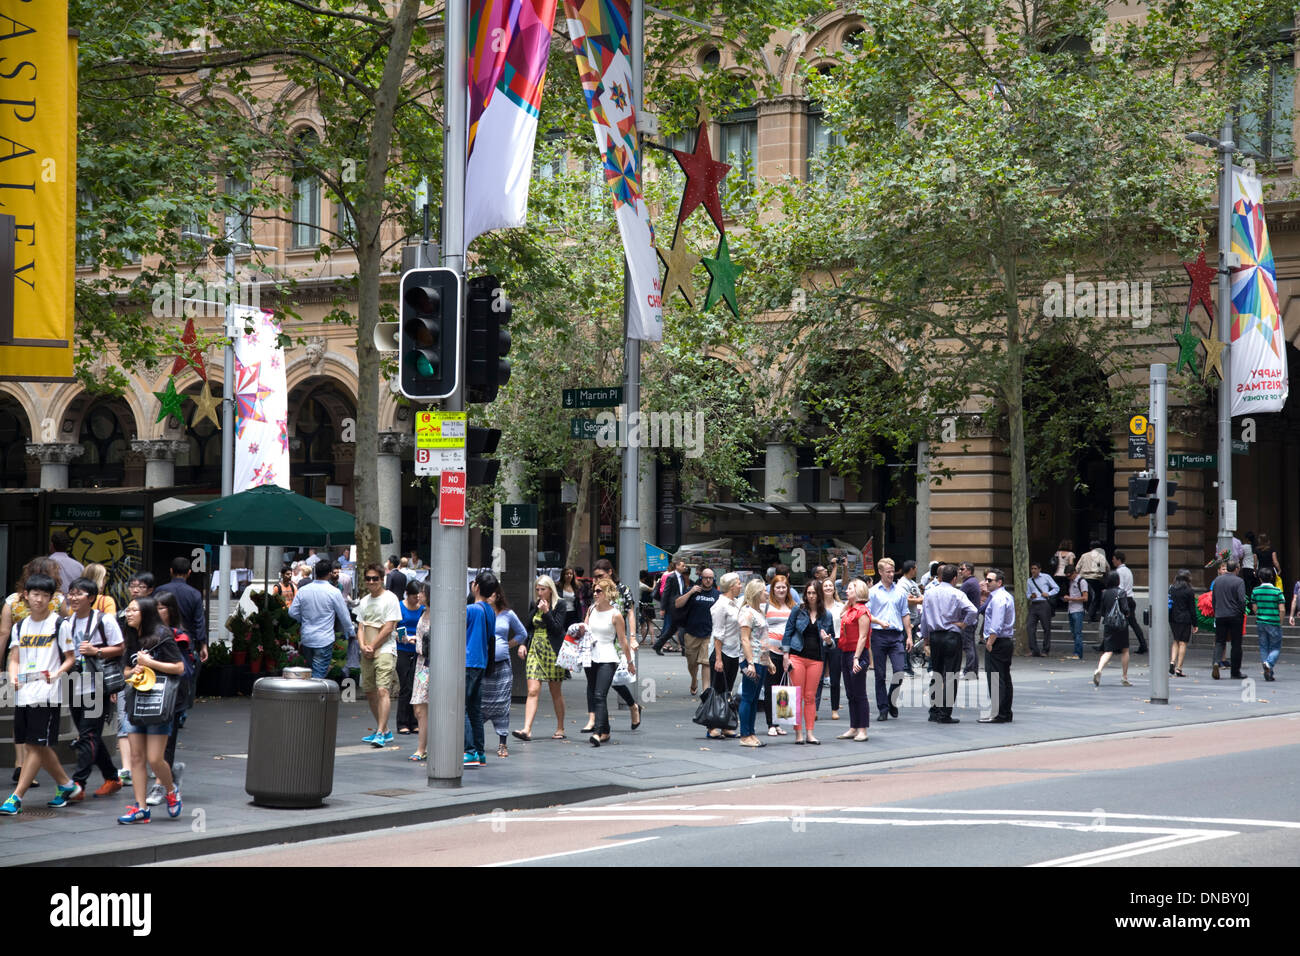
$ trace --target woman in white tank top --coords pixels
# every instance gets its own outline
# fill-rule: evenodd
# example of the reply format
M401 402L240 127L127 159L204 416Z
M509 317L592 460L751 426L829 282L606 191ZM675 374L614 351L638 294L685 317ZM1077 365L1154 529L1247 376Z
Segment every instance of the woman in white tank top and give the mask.
M628 643L623 615L612 603L617 594L617 588L612 580L606 578L597 583L594 594L595 602L587 617L587 629L594 642L591 654L591 664L586 670L588 685L588 708L595 716L590 743L597 747L610 739L610 729L607 698L618 663L620 646L629 671L635 675L635 666Z

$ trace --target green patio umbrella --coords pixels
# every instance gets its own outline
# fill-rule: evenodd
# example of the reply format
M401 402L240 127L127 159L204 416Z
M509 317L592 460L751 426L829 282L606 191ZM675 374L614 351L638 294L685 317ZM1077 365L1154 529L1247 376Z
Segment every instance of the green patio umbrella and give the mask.
M353 514L320 503L276 485L263 485L236 494L165 515L153 523L154 540L216 545L227 544L234 546L321 546L350 545L355 543L355 520ZM380 528L380 543L391 543L393 538L389 529Z

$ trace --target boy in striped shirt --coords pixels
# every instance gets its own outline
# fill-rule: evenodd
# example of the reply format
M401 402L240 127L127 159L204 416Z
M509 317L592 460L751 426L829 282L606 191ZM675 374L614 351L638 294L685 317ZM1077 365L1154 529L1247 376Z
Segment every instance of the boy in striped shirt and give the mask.
M1284 593L1275 583L1275 579L1270 576L1262 579L1250 596L1250 603L1254 609L1256 616L1259 645L1265 681L1274 681L1274 668L1280 654L1282 637L1281 626L1281 609L1285 606L1286 598Z

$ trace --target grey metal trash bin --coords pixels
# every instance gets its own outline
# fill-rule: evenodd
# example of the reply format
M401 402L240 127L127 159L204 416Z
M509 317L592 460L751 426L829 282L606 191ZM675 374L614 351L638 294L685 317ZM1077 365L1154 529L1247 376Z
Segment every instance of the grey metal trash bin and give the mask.
M268 677L258 680L253 686L245 789L258 806L304 808L319 806L332 791L340 687L331 680Z

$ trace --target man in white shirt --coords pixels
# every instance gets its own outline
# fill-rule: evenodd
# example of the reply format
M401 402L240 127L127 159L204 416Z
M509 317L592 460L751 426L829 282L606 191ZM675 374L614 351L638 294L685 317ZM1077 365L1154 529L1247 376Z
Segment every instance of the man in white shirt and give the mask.
M1125 597L1125 613L1129 627L1134 631L1138 641L1137 654L1147 654L1148 650L1145 636L1135 616L1135 602L1133 594L1134 578L1132 572L1125 564L1126 555L1123 551L1117 550L1113 554L1112 563L1119 577L1119 586Z
M381 748L392 742L394 735L387 729L392 696L397 687L396 668L396 641L392 633L401 619L400 601L385 586L383 568L375 563L365 568L364 582L368 593L357 606L357 635L362 657L361 662L362 687L376 721L375 732L363 738L363 742Z

